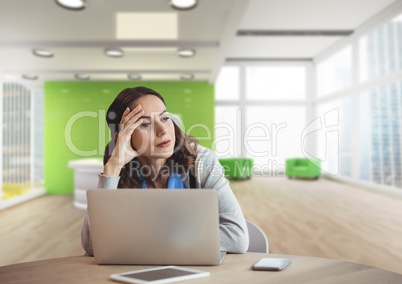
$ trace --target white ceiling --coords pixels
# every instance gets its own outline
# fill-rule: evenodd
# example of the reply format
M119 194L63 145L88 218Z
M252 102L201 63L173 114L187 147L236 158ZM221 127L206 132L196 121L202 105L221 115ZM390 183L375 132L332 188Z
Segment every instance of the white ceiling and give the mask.
M80 11L73 11L62 9L52 0L0 0L0 71L4 80L19 80L24 73L33 73L39 75L38 85L47 80L74 80L74 73L87 73L91 75L91 80L127 80L127 73L141 73L144 80L178 80L181 73L194 73L196 80L207 80L214 82L221 66L227 60L264 59L311 59L343 37L341 36L236 36L238 30L269 31L353 31L387 7L400 0L221 0L200 0L196 9L189 11L175 11L169 5L167 0L87 0L87 9ZM116 15L122 13L178 13L178 38L169 40L157 39L141 40L131 39L117 40ZM112 58L104 56L104 49L109 47L118 47L124 50L125 54L123 58ZM179 58L176 53L177 48L191 47L196 49L196 56L192 58ZM45 48L54 51L54 58L39 58L32 54L32 48ZM145 30L154 23L144 21L143 26L131 28Z

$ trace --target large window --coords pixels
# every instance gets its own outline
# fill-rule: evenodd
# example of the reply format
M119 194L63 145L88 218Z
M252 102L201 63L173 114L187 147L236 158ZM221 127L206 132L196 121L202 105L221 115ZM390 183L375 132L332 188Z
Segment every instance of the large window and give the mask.
M214 149L218 157L251 157L254 161L254 172L259 173L274 174L278 173L283 175L285 160L289 158L302 156L302 136L303 130L306 126L306 109L307 101L306 97L308 64L295 63L291 64L264 64L240 63L236 65L229 65L222 68L216 84L215 137Z
M240 68L237 66L228 66L223 68L222 68L215 85L215 94L216 100L224 100L229 101L238 100L240 91L239 88L239 75L240 77L239 70Z
M240 127L241 121L241 111L240 107L236 106L215 106L215 135L216 137L212 148L214 149L217 156L220 157L236 157L241 155L241 149L239 141L241 126Z
M402 71L402 14L395 18L394 11L389 11L389 21L379 23L370 30L366 28L365 32L356 31L356 35L345 41L344 47L333 51L329 58L323 58L317 65L317 87L319 96L316 101L318 116L324 119L328 129L327 136L317 136L319 157L323 162L323 169L333 175L395 188L402 189L402 83L400 75ZM352 80L351 74L356 75L356 80ZM350 64L356 62L356 67Z
M248 66L246 69L246 96L247 100L304 100L306 97L306 68L302 66Z
M35 92L18 83L4 83L1 98L2 102L2 115L1 119L3 124L1 145L2 149L1 166L0 173L2 185L0 193L0 208L6 207L12 204L17 200L25 199L28 196L34 196L43 191L43 96L41 92Z
M402 15L401 15L375 29L360 39L359 43L360 65L360 80L362 82L375 79L393 73L393 72L402 70Z
M399 82L380 87L360 95L360 123L362 126L359 139L360 147L360 174L359 178L363 180L396 187L402 188L402 136L402 94L401 90L402 86L402 82Z
M290 158L303 156L302 149L303 130L306 126L305 119L305 106L248 106L246 114L246 125L243 140L246 156L253 158L258 170L265 172L275 172L284 169L285 159Z

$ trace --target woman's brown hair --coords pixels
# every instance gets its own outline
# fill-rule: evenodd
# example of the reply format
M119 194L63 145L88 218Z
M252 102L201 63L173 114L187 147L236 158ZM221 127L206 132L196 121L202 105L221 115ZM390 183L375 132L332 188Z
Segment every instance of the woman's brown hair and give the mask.
M133 88L128 88L121 91L112 103L107 111L106 120L111 131L112 139L105 148L103 163L106 164L112 154L116 141L115 140L120 129L120 122L124 111L128 107L135 101L141 97L148 95L153 95L159 98L166 107L166 104L162 96L157 92L151 89L141 86ZM190 136L183 132L177 124L173 121L176 139L175 138L174 152L172 156L168 158L165 164L167 169L172 172L175 172L184 176L189 175L194 166L197 155L197 147L198 143L195 138ZM137 158L135 158L125 165L121 170L118 188L141 188L140 171L143 166Z

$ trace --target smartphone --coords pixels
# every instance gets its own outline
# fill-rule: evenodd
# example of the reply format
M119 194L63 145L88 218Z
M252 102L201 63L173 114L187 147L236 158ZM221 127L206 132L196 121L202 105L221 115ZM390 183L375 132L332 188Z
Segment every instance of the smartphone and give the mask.
M203 277L209 276L211 274L209 272L205 271L190 269L182 267L174 266L164 266L155 268L140 270L121 273L111 275L110 278L115 281L123 282L127 283L150 284L155 284L170 283L178 281L187 280Z
M288 258L263 258L256 263L252 266L253 271L254 270L259 270L278 271L282 270L285 268L292 262L292 259Z

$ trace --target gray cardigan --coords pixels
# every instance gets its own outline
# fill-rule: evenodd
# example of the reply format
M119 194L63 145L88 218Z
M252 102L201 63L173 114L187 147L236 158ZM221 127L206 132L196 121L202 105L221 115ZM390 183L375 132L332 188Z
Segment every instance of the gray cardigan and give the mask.
M195 164L195 170L192 174L195 176L197 188L212 188L217 191L218 199L220 235L220 241L221 251L226 251L232 253L244 253L248 250L249 240L247 225L243 213L238 202L231 189L228 181L223 174L223 169L215 155L211 150L198 144L197 158ZM81 234L81 239L82 245L87 255L93 256L92 242L88 214L84 221ZM108 177L100 174L98 188L112 189L116 189L119 181L119 177ZM183 178L183 182L186 188L190 188L190 181L189 174Z

